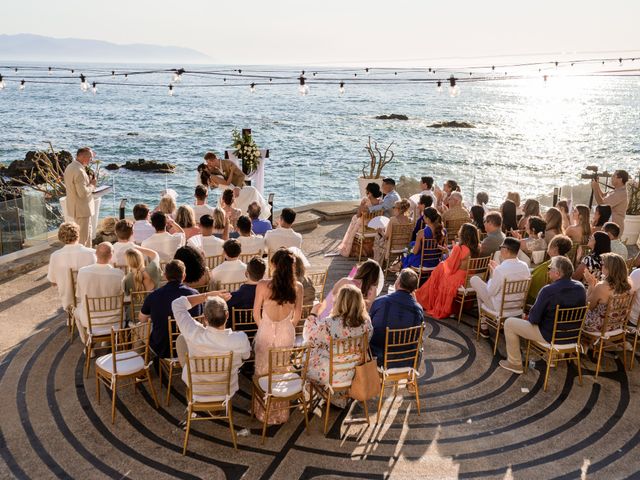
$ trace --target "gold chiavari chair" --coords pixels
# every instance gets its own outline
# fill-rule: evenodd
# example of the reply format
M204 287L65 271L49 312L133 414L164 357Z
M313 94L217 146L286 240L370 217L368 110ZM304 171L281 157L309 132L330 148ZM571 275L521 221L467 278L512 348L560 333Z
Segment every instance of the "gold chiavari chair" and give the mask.
M579 384L582 385L581 359L581 345L580 343L583 325L589 305L572 308L560 308L560 306L556 306L551 342L541 342L530 340L527 343L524 372L526 373L528 368L530 349L539 354L546 363L546 368L543 388L546 392L551 365L558 361L570 361L575 360L577 365L579 380Z
M324 292L327 278L328 274L328 267L321 271L307 271L307 275L313 285L316 292L316 298L320 301L324 300Z
M419 267L411 267L411 269L417 273L419 277L419 285L421 286L424 280L428 279L428 278L442 259L443 252L441 248L437 243L435 239L424 239L423 237L421 245L421 259Z
M241 331L246 334L251 344L253 344L253 341L258 329L258 327L253 317L253 309L241 309L233 307L231 313L231 327L233 331ZM255 351L252 349L250 358L245 361L250 362L255 362Z
M571 249L569 251L566 255L567 258L571 261L575 269L577 266L577 260L578 250L580 246L580 243L574 242L573 241Z
M372 228L368 227L370 220L378 216L383 215L383 210L378 211L365 213L360 218L360 228L356 233L354 239L354 245L359 249L358 258L358 262L361 261L364 244L367 239L374 239L377 234L377 230Z
M219 265L224 261L224 256L222 255L218 255L214 256L209 256L205 257L206 266L211 270L212 270Z
M112 400L111 406L112 424L115 423L117 389L129 385L136 385L147 380L156 408L159 407L150 374L150 367L152 363L149 359L149 340L151 329L150 321L135 326L122 329L111 328L110 336L111 340L111 353L97 358L95 368L97 396L98 405L100 401L100 383L102 382L107 388L111 390ZM123 384L129 380L132 382Z
M633 257L629 257L626 261L627 269L630 275L634 268L640 258L640 252Z
M254 414L253 409L256 402L264 409L264 420L262 434L262 445L264 443L270 412L276 401L279 405L274 408L296 408L295 404L291 406L291 401L297 401L302 405L306 429L308 433L308 423L307 404L304 393L307 380L307 374L309 358L309 346L287 348L272 348L269 352L269 361L268 374L261 376L254 376L252 392L252 417Z
M242 285L246 283L245 281L240 281L242 282L231 282L227 283L219 282L215 282L215 290L224 290L228 292L233 292L239 289Z
M182 370L182 367L179 362L176 347L176 341L180 333L174 318L168 317L168 327L169 349L170 353L168 358L159 358L159 369L160 393L162 390L162 379L165 374L167 377L167 386L166 405L169 406L172 381L173 376L179 376Z
M606 349L622 347L623 356L623 363L625 370L627 369L625 344L627 335L627 323L633 297L632 293L619 294L612 295L608 301L601 329L595 332L587 330L583 330L583 335L587 339L590 346L598 349L598 354L595 377L598 377L601 364L603 351Z
M339 392L348 392L350 388L355 372L356 366L362 364L365 360L368 342L367 333L360 336L337 339L330 337L329 350L329 372L326 385L311 381L312 393L325 400L326 405L323 433L326 435L328 429L329 415L332 395ZM363 404L365 415L368 424L369 420L367 402L364 400ZM311 402L313 405L313 397Z
M130 296L129 310L130 316L130 322L134 324L138 322L139 313L146 298L152 291L131 291Z
M383 366L378 368L381 381L381 388L379 397L376 424L380 421L383 397L386 388L393 386L394 390L394 399L397 394L398 386L404 384L407 388L410 384L415 392L417 411L420 416L420 405L419 390L417 380L418 363L423 341L424 323L418 326L402 329L394 329L386 328L385 337L385 346Z
M591 249L588 245L584 244L585 245L579 245L577 250L576 259L576 267L577 267L583 258L591 253Z
M491 256L486 257L470 258L468 264L467 271L463 285L457 289L455 300L460 303L460 308L458 314L458 324L460 323L465 301L469 299L476 299L476 293L470 284L470 279L475 276L479 277L484 281L486 281L488 274L488 267Z
M295 336L294 345L296 346L300 346L304 344L303 335L304 327L306 322L313 307L313 304L310 304L302 306L301 318L295 326L296 338Z
M259 252L242 254L239 257L240 261L246 264L255 257L262 258L262 251L257 251Z
M91 297L85 296L84 304L87 317L87 334L85 348L85 362L86 376L88 379L91 362L90 361L92 351L97 343L102 342L109 342L112 336L111 331L114 326L122 330L124 315L124 293L115 296L101 297Z
M487 237L487 233L480 230L478 230L478 238L479 242L481 242Z
M233 423L233 409L230 389L233 359L233 351L227 354L198 357L189 357L187 352L185 361L187 372L187 396L186 429L182 455L186 454L191 424L192 421L213 420L228 420L234 449L237 450L236 435ZM199 411L202 415L193 415Z
M457 239L459 230L463 224L471 222L469 219L453 219L444 222L444 226L447 233L447 245L453 244Z
M385 277L387 275L392 261L400 257L410 243L414 225L408 223L406 224L397 224L393 225L390 236L386 244L386 250L384 255L383 262L386 261Z
M73 341L75 328L75 310L77 307L77 299L76 295L77 289L77 281L78 271L73 269L69 269L70 283L71 288L72 292L72 304L68 305L65 309L67 313L67 326L69 331L70 339L70 343L74 342Z
M508 317L522 317L531 279L509 281L505 279L502 290L502 298L500 307L496 312L487 305L480 306L477 327L477 339L480 339L480 331L483 321L488 327L496 330L496 336L493 350L493 354L496 354L501 329L503 328L504 322Z

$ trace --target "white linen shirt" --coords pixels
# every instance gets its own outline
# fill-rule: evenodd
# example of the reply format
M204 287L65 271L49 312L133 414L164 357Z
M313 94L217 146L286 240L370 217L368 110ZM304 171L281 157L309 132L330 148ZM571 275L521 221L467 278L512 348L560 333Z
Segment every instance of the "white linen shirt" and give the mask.
M133 225L133 241L138 244L140 244L155 233L155 229L148 220L136 220Z
M213 215L214 209L214 208L206 204L202 204L204 205L193 205L192 208L194 212L194 216L197 223L199 224L200 222L200 218L205 215Z
M187 298L182 296L172 302L172 311L178 327L186 342L190 357L218 355L233 352L233 359L229 395L232 396L238 389L238 370L245 359L249 358L252 349L247 336L244 332L235 332L230 329L223 330L205 326L195 320L188 312L191 306ZM188 383L186 366L182 373L182 381Z
M526 280L531 278L531 274L528 265L524 262L516 258L517 259L507 259L503 261L494 270L491 277L487 283L488 294L491 298L492 304L487 306L491 309L496 311L499 310L502 302L502 291L505 279L506 281Z
M95 250L79 244L69 244L56 251L51 254L48 269L47 277L48 281L57 285L61 305L63 309L74 304L72 283L71 282L70 269L77 270L88 265L94 264L96 260Z
M251 254L265 251L265 242L264 237L260 236L241 236L237 238L241 246L241 250L242 254Z
M212 270L210 276L212 284L215 288L215 282L226 283L246 282L246 277L245 273L246 269L246 264L237 259L234 260L226 260Z
M289 228L280 227L266 232L264 239L266 250L267 248L269 254L271 255L280 248L283 247L287 248L292 247L302 248L302 235Z
M206 237L200 234L198 234L191 237L187 242L188 245L202 252L205 257L223 255L223 248L224 240L221 239L212 235Z
M142 246L153 250L157 252L162 262L168 262L172 260L177 249L185 245L185 238L184 234L180 232L175 234L171 234L167 231L159 233L155 233L150 237L142 242Z
M126 256L125 254L128 249L135 249L137 245L133 241L123 242L117 241L113 246L113 255L111 263L113 265L122 266L126 266Z
M96 263L79 269L77 282L78 294L80 301L76 310L76 316L78 316L83 326L88 327L88 323L85 303L85 296L90 298L114 296L123 292L123 284L124 274L122 270L115 268L108 264L100 264ZM113 316L113 322L114 326L118 327L120 311L114 311ZM100 319L100 323L106 323L105 319Z

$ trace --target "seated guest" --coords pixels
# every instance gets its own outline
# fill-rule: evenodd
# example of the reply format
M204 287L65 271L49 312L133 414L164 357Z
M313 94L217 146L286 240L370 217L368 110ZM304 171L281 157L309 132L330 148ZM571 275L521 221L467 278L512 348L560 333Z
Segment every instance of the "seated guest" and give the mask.
M425 208L433 207L432 197L424 194L420 196L418 204L418 218L416 224L412 233L411 242L415 242L419 231L423 230L426 225L426 219L424 215Z
M520 345L520 339L542 342L551 342L552 338L556 308L574 308L586 305L586 293L582 284L571 279L573 272L573 266L570 260L562 256L555 256L551 261L549 275L552 283L543 287L529 313L528 319L512 317L506 319L504 325L504 332L507 354L507 360L500 360L499 365L503 368L517 374L523 373Z
M634 292L634 301L633 301L629 318L629 323L632 327L636 328L640 319L640 268L635 268L629 276L629 281L632 287L632 291Z
M199 223L200 218L204 215L213 215L213 208L207 204L208 194L208 189L203 185L197 185L195 188L195 205L192 207L196 221Z
M248 254L256 254L260 255L265 249L264 237L255 235L252 232L252 223L249 217L242 214L238 219L236 228L239 234L238 240L242 248L242 252Z
M489 201L489 196L487 192L478 192L476 195L476 205L482 207L484 211Z
M176 223L182 228L187 242L191 237L195 235L200 234L200 229L196 223L196 218L193 211L191 207L187 205L182 205L177 209L176 216Z
M296 218L296 212L289 208L284 208L281 213L278 228L271 230L266 233L264 238L267 251L271 255L280 248L283 247L287 248L292 247L302 248L302 235L296 232L291 228Z
M295 270L296 280L302 284L303 288L303 305L310 305L314 303L316 296L316 291L312 281L306 274L306 270L305 265L303 259L299 256L295 254Z
M502 218L502 230L505 234L510 235L512 231L517 231L519 226L517 219L516 212L516 205L513 201L509 200L505 200L501 206L500 211ZM528 222L528 220L524 222L521 219L521 224L526 225Z
M485 209L480 205L473 205L470 210L471 223L477 228L480 233L486 233L484 223Z
M548 244L554 236L557 235L563 234L562 223L562 216L560 211L554 207L550 207L545 214L544 219L546 223L546 229L544 233L544 239Z
M470 217L469 213L462 205L462 195L458 192L453 191L449 196L448 203L448 208L442 214L442 218L446 226L447 222L466 221L464 222L470 221Z
M257 235L265 235L267 231L272 230L272 225L268 220L264 220L260 219L261 211L260 205L256 201L249 204L247 213L252 222L252 231Z
M446 247L446 232L442 225L442 220L440 215L435 208L429 207L424 210L422 217L425 219L425 226L417 235L415 243L410 254L402 259L402 268L420 268L422 258L423 239L435 239L438 246ZM441 259L432 260L430 256L421 267L435 268ZM431 255L440 252L440 247L436 250L427 250L424 255ZM391 271L396 271L392 267Z
M233 308L242 309L246 309L253 308L254 303L256 286L259 281L263 279L266 271L266 264L262 258L254 257L247 264L247 268L245 274L246 278L246 282L240 286L238 290L231 292L231 296L227 303L230 312Z
M445 261L439 263L426 282L416 291L416 299L430 316L434 318L445 318L453 314L453 304L458 288L464 284L469 259L477 257L479 253L478 231L470 222L461 226L459 233L460 242L453 247L450 254Z
M176 200L175 191L172 190L171 192L167 192L162 195L159 203L154 212L158 212L163 213L175 220L177 208Z
M488 309L494 311L499 311L502 304L504 281L528 280L531 276L528 265L524 262L518 259L518 253L520 249L520 243L516 238L507 237L500 247L502 262L499 264L493 260L490 261L489 266L490 278L487 282L483 281L479 276L474 276L470 278L470 285L475 291L477 296L479 309L483 306ZM489 334L489 330L485 323L481 323L480 334L483 338L488 338Z
M153 235L142 242L142 246L155 251L159 254L161 262L169 262L173 257L177 249L185 244L185 237L181 227L177 226L170 216L160 212L155 212L151 217L151 222L156 232ZM174 226L178 233L172 234L167 231L167 225Z
M495 252L499 250L505 239L505 235L502 231L502 217L500 213L496 212L491 212L486 215L484 219L484 226L487 234L480 244L480 257L493 256Z
M547 245L546 241L542 238L547 226L546 222L539 217L534 216L530 216L525 228L525 233L529 236L526 238L522 238L522 235L518 232L512 232L511 235L520 241L520 246L523 252L530 258L532 257L532 253L536 251L546 250Z
M80 337L83 343L87 342L87 333L88 323L87 312L85 304L85 296L90 298L114 296L123 293L123 280L124 274L120 269L116 269L111 266L111 262L113 254L113 246L108 242L102 242L96 248L96 263L91 265L85 266L78 270L77 285L77 291L80 302L75 311L76 323ZM113 317L114 327L119 328L120 311L114 312ZM103 313L101 313L100 323L106 323Z
M85 266L96 263L96 257L95 250L84 246L79 243L80 230L78 224L71 222L66 222L61 224L58 230L58 240L64 244L62 248L52 253L49 261L47 279L52 285L57 286L59 298L63 309L66 309L74 304L73 291L70 270L72 269L76 271Z
M378 263L371 259L369 259L356 268L355 266L348 276L340 279L335 283L331 291L321 303L322 305L318 312L319 317L323 318L329 315L333 306L333 302L339 291L342 286L350 284L356 285L362 292L366 307L368 312L380 289L382 289L381 283L383 280L383 274Z
M225 216L229 219L230 226L235 229L238 218L242 215L242 211L235 206L234 190L227 188L229 189L225 189L220 199L221 208L225 212Z
M160 358L170 358L170 349L168 331L168 318L173 316L171 305L174 300L180 297L198 294L196 290L184 285L185 273L185 264L178 260L173 260L166 264L164 274L167 280L167 284L153 291L146 297L139 314L139 322L146 322L150 320L152 324L150 339L150 349ZM193 317L203 314L200 305L196 305L189 311Z
M384 178L382 181L382 191L384 195L382 202L375 205L370 206L367 211L371 212L382 211L384 216L391 217L393 213L393 207L395 203L401 200L400 196L395 190L396 181L391 178Z
M532 305L535 301L540 290L547 284L548 276L548 271L552 258L556 256L566 256L572 248L572 241L568 236L562 235L557 235L552 239L547 248L547 254L549 255L550 259L540 264L531 272L531 282L527 298L527 304Z
M601 331L607 308L608 302L613 295L623 294L631 291L632 286L628 278L625 260L620 256L614 253L606 253L601 256L602 262L601 273L603 274L601 279L592 274L588 271L585 271L585 282L587 285L587 300L589 304L589 309L586 316L583 329L588 332L597 332Z
M214 208L213 217L214 222L213 225L213 235L224 240L231 238L237 238L238 234L233 228L230 223L224 211L220 207Z
M93 244L94 246L100 243L105 242L114 243L118 240L115 231L115 227L118 220L116 217L106 217L101 220L99 225L95 236L93 240Z
M378 229L377 235L374 239L374 243L373 247L374 253L374 260L380 264L383 264L387 259L387 250L395 226L408 225L412 223L408 216L410 205L409 200L403 199L394 203L393 216L391 216L390 220L385 229Z
M562 216L562 229L566 235L566 230L571 224L570 214L569 209L569 205L568 200L564 199L558 201L555 206L560 212Z
M573 279L580 281L584 281L585 271L588 271L597 278L600 276L602 263L601 259L601 255L611 252L611 241L608 235L604 232L600 231L596 231L590 238L587 246L591 249L591 253L583 257L573 275Z
M183 281L188 287L196 289L209 285L210 281L210 273L205 261L203 254L198 250L190 246L185 246L178 249L174 256L174 260L181 260L185 266L185 277Z
M517 225L517 228L513 228L513 230L524 230L528 222L529 217L534 216L541 217L540 206L539 202L534 199L527 199L524 204L522 210L522 217Z
M421 196L425 195L429 196L432 200L431 205L426 206L436 206L437 202L437 197L433 188L434 182L433 177L427 176L423 176L420 183L421 189Z
M135 249L137 246L133 239L133 224L130 220L122 219L117 222L115 226L115 231L117 239L117 242L113 244L114 249L114 253L112 261L114 266L123 266L126 264L125 259L126 251L130 249ZM155 251L151 258L156 256Z
M239 257L241 253L241 247L238 241L234 239L229 239L223 245L223 251L225 260L219 265L212 270L210 276L212 285L215 285L216 282L221 283L234 283L243 282L245 279L246 264L240 261Z
M582 245L586 245L591 235L590 210L586 205L576 205L573 210L572 215L572 222L569 227L565 231L565 235L569 237L573 242Z
M370 340L370 345L373 356L377 358L378 366L383 366L386 335L386 328L395 329L408 328L421 325L424 321L424 313L422 307L417 303L413 293L418 288L418 275L410 269L404 269L400 273L395 283L395 292L376 299L370 309L370 316L373 328L373 334ZM408 366L395 362L392 367L401 367Z
M351 221L341 242L338 247L338 251L342 257L349 257L352 249L353 241L357 232L361 231L362 225L362 216L368 212L370 206L376 205L381 202L382 192L379 185L376 183L372 182L367 184L365 191L365 197L361 201L356 214L352 216Z
M149 207L145 204L136 204L133 208L133 215L135 221L133 225L133 239L136 244L140 244L145 240L155 233L155 230L149 221Z
M611 241L611 252L620 255L625 261L628 257L628 253L627 246L620 241L620 227L616 223L612 222L608 222L603 225L602 230L607 233Z
M209 257L213 256L222 255L223 251L222 247L224 243L223 239L217 237L213 234L214 230L214 218L210 215L203 215L200 220L200 227L201 233L190 238L187 244L201 251L205 257Z
M519 217L523 216L523 209L521 205L521 198L519 193L517 192L507 192L506 200L509 200L513 202L516 206L516 216Z
M125 264L128 270L123 281L123 285L125 296L129 296L133 292L151 291L156 289L159 285L162 275L157 254L150 250L140 247L128 249L125 253ZM145 265L145 260L144 255L149 252L155 254L154 260Z
M245 332L235 332L225 327L229 316L229 312L224 298L213 297L208 293L195 295L182 296L174 300L170 306L181 334L176 341L176 347L180 364L184 366L187 352L190 358L210 356L225 354L229 352L233 352L229 396L233 396L238 389L238 371L244 360L248 359L251 353L251 346ZM204 312L202 323L193 318L189 310L199 306L204 303ZM187 368L183 368L182 379L187 384Z
M460 193L460 188L458 184L455 180L448 180L443 184L443 188L444 189L440 190L436 187L435 193L438 200L437 205L437 209L442 212L449 207L449 202L452 193L456 192Z
M355 285L345 285L339 292L330 315L321 319L316 316L320 305L315 305L305 323L303 333L304 343L311 346L307 377L312 383L326 388L332 380L334 384L351 382L355 370L334 373L334 379L329 379L330 345L331 339L335 341L367 335L367 342L371 337L373 330L371 320L367 312L361 291ZM341 408L345 407L348 402L348 396L346 390L331 394L331 403ZM344 357L340 361L350 361L359 362L359 358Z
M592 233L597 231L601 231L604 224L610 220L612 212L610 205L602 204L604 205L596 205L594 213L592 220L592 225L591 229Z

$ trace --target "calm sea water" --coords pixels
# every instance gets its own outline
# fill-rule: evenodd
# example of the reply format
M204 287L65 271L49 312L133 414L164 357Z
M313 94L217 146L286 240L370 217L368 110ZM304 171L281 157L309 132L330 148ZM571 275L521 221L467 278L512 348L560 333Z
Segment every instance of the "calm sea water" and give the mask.
M346 93L340 97L337 85L317 85L309 78L310 95L300 96L296 85L264 85L251 95L248 86L204 89L187 87L199 83L220 83L209 78L185 76L174 97L168 96L168 87L99 86L98 94L82 93L78 85L28 85L22 93L12 81L0 94L0 163L23 158L26 151L45 147L44 141L51 140L56 148L74 151L78 146L91 145L102 161L119 163L142 158L176 163L177 169L174 175L133 173L123 170L108 175L103 182L116 186L114 195L105 199L102 214L111 214L118 199L128 198L128 213L135 202L146 202L154 206L165 183L179 192L179 201L192 202L195 169L208 149L220 152L230 145L232 128L251 128L258 145L271 151L266 168L266 192L276 193L276 208L300 205L316 201L354 199L358 197L356 178L369 157L363 149L369 135L383 144L394 141L395 160L384 172L391 177L432 175L440 184L450 177L459 181L468 200L479 190L488 191L494 204L510 190L519 190L524 197L549 192L556 186L580 183L579 175L586 165L634 170L640 166L640 82L635 78L553 78L546 84L540 80L497 81L462 84L460 96L453 98L429 85L352 85L347 78ZM429 129L431 123L444 120L468 121L478 126L474 129ZM130 78L129 83L169 83L169 74ZM373 119L376 114L402 113L410 116L410 121L385 121ZM74 65L79 70L91 67ZM12 72L0 70L5 77Z

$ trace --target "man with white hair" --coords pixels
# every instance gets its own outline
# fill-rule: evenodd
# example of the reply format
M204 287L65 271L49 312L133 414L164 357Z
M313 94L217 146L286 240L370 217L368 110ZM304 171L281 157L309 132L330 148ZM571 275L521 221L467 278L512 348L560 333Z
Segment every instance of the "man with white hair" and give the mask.
M107 242L102 242L96 248L96 253L97 263L80 268L78 272L77 283L77 291L80 302L75 312L77 326L80 337L85 344L87 336L88 321L85 301L86 297L92 298L116 296L123 292L123 282L124 274L122 270L112 267L111 262L113 255L113 247L111 243ZM113 325L119 328L120 311L113 311ZM100 323L106 323L105 319L101 317Z
M469 213L462 205L463 198L460 192L452 192L449 197L449 208L442 213L442 218L444 222L462 222L471 221Z
M187 352L190 357L212 356L233 352L233 357L229 396L233 395L238 389L238 371L245 359L249 358L251 351L251 346L245 332L237 332L225 327L229 314L227 305L224 296L229 300L230 294L219 294L220 296L210 297L211 293L200 294L180 297L172 302L172 312L181 333L175 342L179 361L183 365L182 380L187 383L187 370L185 366L185 356ZM205 302L204 309L204 317L201 324L189 314L189 310Z
M96 185L96 181L95 177L89 178L86 169L94 155L89 147L79 148L76 155L76 159L67 166L64 171L64 181L66 193L66 210L68 215L79 225L80 233L79 243L91 248L92 239L91 222L91 218L94 214L93 193Z

